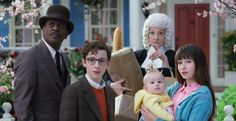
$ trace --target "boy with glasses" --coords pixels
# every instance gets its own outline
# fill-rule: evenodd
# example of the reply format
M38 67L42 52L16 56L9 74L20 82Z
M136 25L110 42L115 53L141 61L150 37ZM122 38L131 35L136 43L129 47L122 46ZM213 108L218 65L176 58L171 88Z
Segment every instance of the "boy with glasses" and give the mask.
M86 69L85 77L81 78L78 82L76 82L69 86L64 90L61 104L60 115L60 121L114 121L114 104L116 94L110 87L106 85L102 77L106 70L110 62L111 56L111 51L108 46L101 42L96 41L92 42L86 43L82 51L82 56L83 60L82 61L83 65Z

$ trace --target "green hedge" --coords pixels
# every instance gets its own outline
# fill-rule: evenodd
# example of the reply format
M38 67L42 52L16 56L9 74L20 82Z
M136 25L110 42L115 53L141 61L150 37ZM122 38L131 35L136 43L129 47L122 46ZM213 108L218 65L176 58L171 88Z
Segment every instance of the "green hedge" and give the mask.
M78 78L84 75L86 71L84 67L83 68L82 59L82 53L81 55L82 48L76 48L73 50L69 51L69 56L68 54L70 61L70 67L69 69L71 73L72 73Z
M236 71L236 64L235 59L236 61L236 55L233 51L233 46L236 42L236 30L232 31L231 31L224 33L223 37L221 39L222 45L223 45L225 60L228 65L228 66L227 70L232 71Z
M236 118L236 86L231 86L227 88L226 88L219 100L217 110L217 121L223 121L226 116L226 114L224 112L224 106L228 105L232 105L234 107L234 111L233 116L235 120Z

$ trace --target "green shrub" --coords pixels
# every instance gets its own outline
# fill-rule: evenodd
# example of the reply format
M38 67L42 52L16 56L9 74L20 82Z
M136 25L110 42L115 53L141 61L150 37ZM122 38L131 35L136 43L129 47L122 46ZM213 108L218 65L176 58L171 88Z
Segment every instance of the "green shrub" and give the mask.
M14 73L13 71L14 59L10 58L8 58L8 59L1 63L0 64L0 108L1 106L4 102L12 102L13 100L13 91L14 87L13 80L14 76L13 78Z
M82 50L81 48L75 48L75 49L70 51L69 53L70 65L70 69L69 67L70 72L76 76L78 78L79 78L84 75L86 71L84 67L83 68L82 59L81 49Z
M222 36L221 41L223 45L225 60L228 65L228 66L227 70L230 71L236 71L236 64L235 59L236 61L236 56L234 52L233 51L233 46L236 42L236 30L232 31L224 33L223 38Z
M234 111L233 116L235 120L236 118L236 86L231 86L227 88L226 88L219 100L217 110L217 121L223 121L223 120L226 116L224 112L224 106L228 105L232 105L234 107Z

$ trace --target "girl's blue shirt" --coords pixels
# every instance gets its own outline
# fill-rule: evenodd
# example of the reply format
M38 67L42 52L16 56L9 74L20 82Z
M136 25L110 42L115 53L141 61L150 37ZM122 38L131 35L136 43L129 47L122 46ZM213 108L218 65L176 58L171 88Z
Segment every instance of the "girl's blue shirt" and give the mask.
M201 86L201 87L188 97L184 100L177 106L176 113L176 121L208 121L211 115L213 108L213 104L211 92L207 86ZM167 90L168 95L172 98L177 91L182 85L180 83L176 82L176 83L170 86ZM163 120L159 118L155 121L163 121Z

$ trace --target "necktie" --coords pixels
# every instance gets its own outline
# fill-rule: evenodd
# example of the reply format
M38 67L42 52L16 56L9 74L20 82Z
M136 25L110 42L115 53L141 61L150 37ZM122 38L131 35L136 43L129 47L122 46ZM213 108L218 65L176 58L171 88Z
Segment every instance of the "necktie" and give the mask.
M59 74L60 78L62 76L62 72L60 62L60 54L57 50L55 57L56 57L56 62L57 70Z

